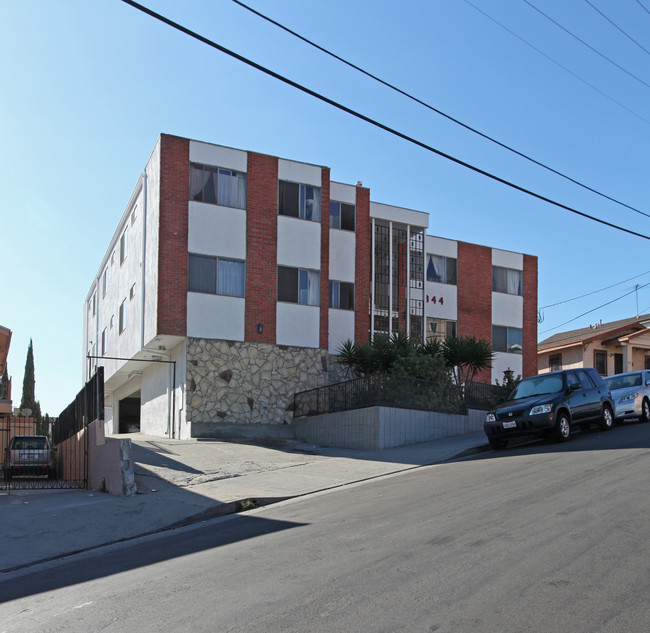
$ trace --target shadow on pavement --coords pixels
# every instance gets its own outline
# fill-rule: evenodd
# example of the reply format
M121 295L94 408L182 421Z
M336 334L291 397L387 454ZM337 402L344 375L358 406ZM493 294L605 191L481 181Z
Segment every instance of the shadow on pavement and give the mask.
M78 584L158 563L252 538L303 526L305 524L283 521L270 520L254 516L238 515L216 527L211 524L181 533L171 532L163 537L136 543L110 551L103 550L91 555L65 562L45 571L41 570L0 582L0 603Z

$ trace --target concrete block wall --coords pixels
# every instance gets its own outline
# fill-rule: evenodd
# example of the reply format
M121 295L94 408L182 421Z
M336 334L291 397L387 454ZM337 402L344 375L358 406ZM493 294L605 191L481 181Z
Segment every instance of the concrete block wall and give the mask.
M297 419L293 423L296 439L317 445L362 450L380 450L430 441L451 436L482 431L485 412L470 410L467 415L458 415L384 407L369 407L369 408Z

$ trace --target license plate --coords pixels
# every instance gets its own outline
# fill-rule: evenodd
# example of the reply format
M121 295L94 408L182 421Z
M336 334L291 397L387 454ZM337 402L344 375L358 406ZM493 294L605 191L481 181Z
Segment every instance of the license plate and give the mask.
M515 421L509 421L507 422L503 422L503 428L506 429L517 428L517 422Z

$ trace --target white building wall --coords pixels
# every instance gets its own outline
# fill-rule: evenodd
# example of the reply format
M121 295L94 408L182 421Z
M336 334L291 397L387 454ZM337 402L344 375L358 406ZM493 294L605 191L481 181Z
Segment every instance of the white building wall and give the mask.
M334 182L330 182L330 200L332 201L341 202L354 205L356 204L356 188L355 186Z
M320 270L321 260L321 224L319 223L285 216L278 216L277 247L277 265L289 266L316 270Z
M158 267L159 233L160 218L159 214L160 204L160 140L159 140L147 165L145 172L147 176L146 185L147 210L146 219L146 248L144 274L146 282L145 287L144 310L144 330L142 338L145 345L157 335L158 311Z
M296 162L283 159L278 159L278 179L311 185L312 186L321 187L322 181L322 171L321 167L305 163ZM329 212L329 210L322 210L322 212Z
M188 292L187 309L187 333L188 337L234 340L243 341L245 330L245 298L200 293Z
M457 304L457 285L426 281L427 258L429 254L442 256L457 259L458 255L458 241L425 235L424 252L424 309L425 317L457 321L458 317Z
M276 309L276 343L280 345L287 345L319 348L320 322L320 307L278 302Z
M506 353L500 352L496 352L491 373L491 381L494 385L495 379L502 383L504 378L504 371L509 369L513 371L516 378L520 374L523 378L523 358L521 354Z
M189 205L188 230L188 251L194 253L245 260L246 256L246 214L245 210L192 201Z
M348 339L354 341L355 337L354 334L355 316L354 311L349 310L329 309L329 328L328 349L330 354L336 354L340 345Z
M492 265L520 270L523 270L523 254L497 249L492 249Z
M212 144L195 141L190 141L189 148L190 162L230 169L244 173L247 172L247 152L245 151Z
M355 282L355 277L356 234L351 231L336 229L330 229L329 260L329 279L348 282Z
M501 325L519 328L523 328L523 296L492 292L492 322L496 325Z

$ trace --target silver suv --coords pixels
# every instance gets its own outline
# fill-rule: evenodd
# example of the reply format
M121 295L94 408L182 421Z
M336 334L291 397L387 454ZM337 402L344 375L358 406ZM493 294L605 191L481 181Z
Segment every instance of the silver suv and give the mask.
M14 475L25 475L30 476L47 475L49 479L55 479L57 474L56 461L56 452L52 447L48 437L40 435L22 435L12 437L5 451L4 462L4 475L6 480L10 480Z

